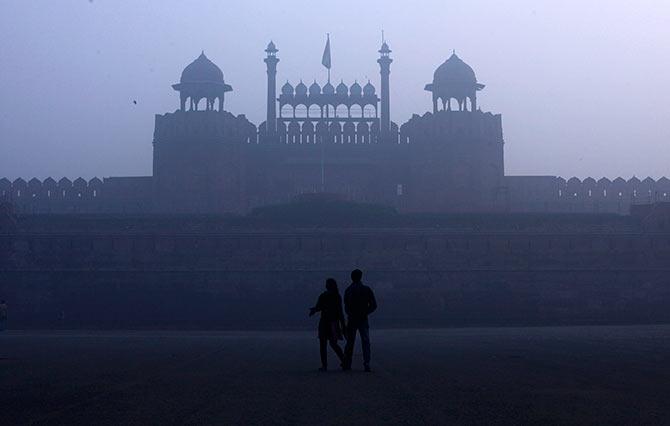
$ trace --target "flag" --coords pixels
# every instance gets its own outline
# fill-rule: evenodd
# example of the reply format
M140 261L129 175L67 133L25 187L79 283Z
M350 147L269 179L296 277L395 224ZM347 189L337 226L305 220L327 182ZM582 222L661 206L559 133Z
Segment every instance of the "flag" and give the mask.
M330 41L329 36L328 34L326 45L323 53L322 60L322 65L326 68L330 70L331 66L331 56Z

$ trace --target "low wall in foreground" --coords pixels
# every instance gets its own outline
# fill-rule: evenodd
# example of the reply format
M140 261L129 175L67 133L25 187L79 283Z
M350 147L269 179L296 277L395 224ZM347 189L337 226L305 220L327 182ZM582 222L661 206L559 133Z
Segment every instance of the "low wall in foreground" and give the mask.
M608 323L653 323L670 321L670 233L580 233L555 235L546 233L470 233L442 231L374 230L342 230L330 231L198 234L50 233L6 235L0 237L0 297L8 300L12 327L260 327L313 325L306 315L322 288L325 277L334 276L344 288L351 268L358 267L365 271L364 280L375 289L381 306L373 319L377 325L402 326Z

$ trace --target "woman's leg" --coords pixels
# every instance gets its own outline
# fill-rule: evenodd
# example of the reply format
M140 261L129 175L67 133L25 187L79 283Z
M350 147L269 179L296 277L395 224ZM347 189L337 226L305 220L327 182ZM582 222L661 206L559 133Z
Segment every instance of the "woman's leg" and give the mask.
M327 339L322 337L319 338L320 348L320 354L322 366L324 369L327 368Z
M334 351L339 359L342 365L344 365L345 361L344 354L342 349L339 345L336 338L330 338L329 341L331 347Z

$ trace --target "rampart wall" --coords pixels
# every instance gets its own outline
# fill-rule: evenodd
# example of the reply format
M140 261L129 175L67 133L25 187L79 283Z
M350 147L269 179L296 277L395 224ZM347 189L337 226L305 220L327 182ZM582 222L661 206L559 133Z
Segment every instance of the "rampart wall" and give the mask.
M628 214L632 205L645 204L670 201L670 180L664 177L657 180L648 177L642 181L636 177L626 180L620 177L613 180L602 178L598 180L591 178L581 180L575 177L566 180L560 177L546 176L505 176L505 203L508 207L508 211L517 212L553 212L576 213L605 213Z
M29 326L150 326L183 327L298 326L310 324L305 314L320 291L325 277L334 276L344 287L351 269L358 266L366 271L365 281L374 287L382 306L374 318L377 325L458 325L662 322L670 320L670 234L615 231L560 233L488 233L406 230L336 230L330 231L256 232L232 232L213 234L135 233L51 233L6 235L0 238L0 292L9 302L14 323Z

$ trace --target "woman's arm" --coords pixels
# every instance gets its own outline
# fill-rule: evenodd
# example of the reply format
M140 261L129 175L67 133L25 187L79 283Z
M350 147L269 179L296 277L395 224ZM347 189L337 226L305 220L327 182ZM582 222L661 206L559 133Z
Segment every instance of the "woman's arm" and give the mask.
M311 308L310 309L310 313L309 315L310 317L323 310L323 306L324 304L323 299L323 295L320 295L315 306Z

